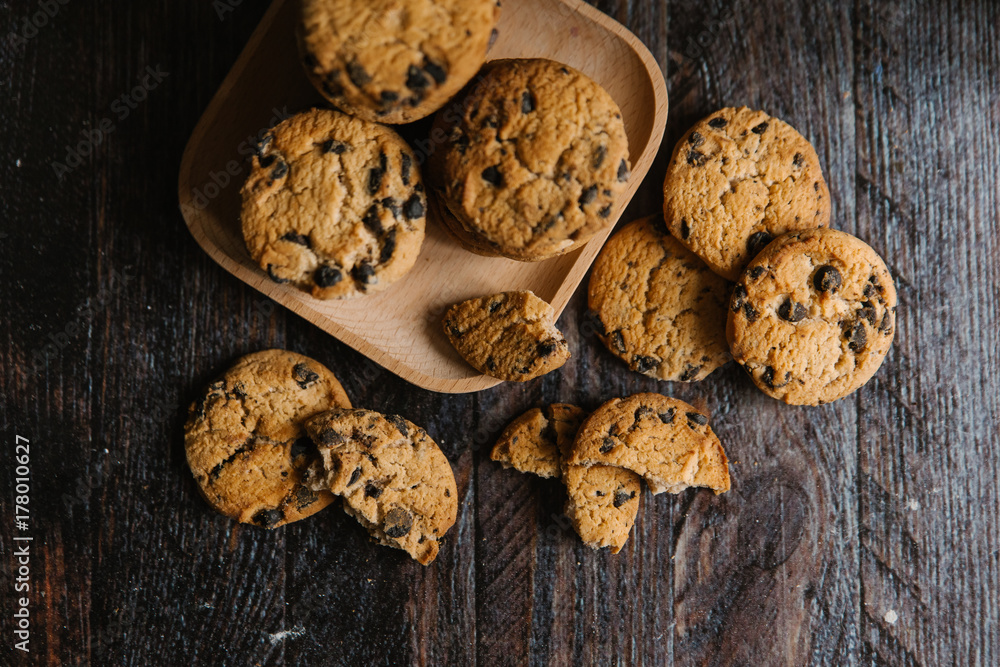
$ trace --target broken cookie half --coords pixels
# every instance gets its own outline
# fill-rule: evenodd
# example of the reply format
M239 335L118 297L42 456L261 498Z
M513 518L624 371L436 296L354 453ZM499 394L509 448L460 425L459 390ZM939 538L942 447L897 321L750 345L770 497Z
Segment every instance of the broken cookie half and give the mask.
M607 466L586 467L566 464L576 434L587 413L577 406L566 404L553 404L543 408L534 408L518 418L507 427L497 442L491 454L492 459L520 471L546 477L560 477L566 486L567 498L564 510L576 531L586 545L594 549L609 547L613 553L618 553L624 545L634 524L640 501L640 477L631 471Z
M328 491L343 498L345 511L356 518L379 543L403 550L423 565L430 564L438 554L440 540L455 522L457 514L457 489L452 469L446 457L425 430L396 415L386 415L370 410L338 410L320 413L305 423L306 431L318 447L320 459L307 470L304 482L311 489Z
M506 381L528 381L562 367L571 355L565 338L555 326L554 308L530 291L501 293L467 300L454 305L446 313L443 320L443 328L450 342L466 361L482 373Z

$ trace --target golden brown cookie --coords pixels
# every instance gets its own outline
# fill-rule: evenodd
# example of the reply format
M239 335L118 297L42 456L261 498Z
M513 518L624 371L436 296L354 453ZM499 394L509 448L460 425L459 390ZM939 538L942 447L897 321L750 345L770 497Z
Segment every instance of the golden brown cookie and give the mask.
M245 356L206 389L206 394L191 406L185 429L185 447L187 460L201 492L210 505L221 513L242 522L273 528L310 516L331 503L334 497L328 492L315 493L301 483L303 471L317 458L316 449L303 430L303 422L317 413L336 407L350 407L350 402L339 382L327 368L310 358L283 350L268 350Z
M567 491L566 513L579 536L591 548L611 547L612 553L618 553L628 538L639 508L641 487L639 475L627 470L600 465L590 467L566 465L565 458L570 455L574 438L587 413L580 408L567 404L553 404L543 408L532 409L511 423L500 437L491 454L492 459L520 471L546 477L561 477Z
M608 93L589 77L565 65L545 59L497 60L488 64L466 94L459 114L439 114L435 127L446 131L449 141L431 156L433 183L453 216L453 233L473 249L524 261L545 259L574 249L610 224L616 199L624 190L629 177L628 144L620 110Z
M264 136L242 193L242 229L249 255L276 282L294 284L322 299L350 297L383 290L413 267L424 237L426 200L415 156L407 144L391 129L334 111L315 109L287 119Z
M746 369L762 392L791 404L814 405L830 402L848 395L866 383L878 369L891 346L895 330L896 290L884 261L864 242L846 233L825 228L789 234L774 241L750 263L733 292L726 333L736 360Z
M719 275L735 282L748 262L774 238L786 232L828 226L830 215L830 197L815 150L807 140L788 124L761 112L742 107L721 109L695 124L676 145L664 183L664 215L668 230Z
M601 406L583 424L573 445L573 452L567 462L572 465L610 465L631 470L644 478L654 495L664 492L677 493L691 486L712 488L717 494L730 490L730 482L727 457L719 441L708 424L708 417L682 401L653 393L639 393L623 399L614 399Z
M701 380L730 359L724 324L730 289L728 282L714 273L695 255L667 233L660 215L631 222L611 237L594 263L588 289L588 306L600 325L598 335L611 352L625 361L632 370L663 380L690 382Z
M554 312L550 305L529 291L502 293L468 300L454 305L447 311L443 319L444 330L450 342L463 357L480 372L505 381L527 381L560 368L571 356L565 339L554 323Z
M460 90L475 74L483 63L495 32L500 6L498 0L302 0L298 31L300 52L308 75L319 91L341 110L364 119L384 123L408 123L433 113Z
M314 490L330 492L343 497L345 510L359 521L381 544L401 549L425 566L435 559L439 549L439 541L456 521L458 501L456 484L451 466L438 446L423 429L396 415L384 415L370 410L333 410L315 416L306 423L306 429L319 449L320 459L309 468L305 483Z

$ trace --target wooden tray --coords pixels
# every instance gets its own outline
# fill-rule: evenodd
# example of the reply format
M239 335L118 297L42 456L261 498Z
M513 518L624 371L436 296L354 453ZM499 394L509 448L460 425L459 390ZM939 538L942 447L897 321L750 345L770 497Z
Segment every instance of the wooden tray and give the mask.
M433 206L428 214L426 240L413 271L383 293L345 301L319 301L293 287L275 284L252 262L245 249L239 225L240 189L248 171L248 157L255 142L268 127L292 113L325 103L306 78L298 59L294 35L297 1L275 0L200 120L186 148L181 164L179 187L181 209L191 233L206 252L227 271L406 380L432 391L455 393L471 392L493 387L501 381L479 374L458 356L441 331L440 318L447 306L460 300L506 290L530 289L561 313L612 229L565 256L537 263L481 257L461 249L435 221ZM667 115L666 85L655 59L638 39L620 24L578 0L504 0L498 36L489 58L544 57L569 64L600 82L621 107L631 150L632 176L616 207L619 216L648 171L661 142Z

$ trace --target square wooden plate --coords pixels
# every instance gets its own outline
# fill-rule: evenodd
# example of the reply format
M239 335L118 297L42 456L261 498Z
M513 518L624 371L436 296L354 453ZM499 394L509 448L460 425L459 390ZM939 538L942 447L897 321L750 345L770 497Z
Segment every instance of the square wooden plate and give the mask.
M296 0L275 0L200 120L182 158L179 185L181 209L191 233L206 252L225 269L264 294L287 307L386 368L414 384L438 392L459 393L477 391L499 384L498 380L479 374L454 351L441 330L440 319L445 309L456 301L502 291L530 289L561 313L614 225L579 249L558 258L532 264L479 256L463 250L443 231L434 216L434 206L428 213L427 236L413 271L383 293L350 300L320 301L293 287L274 283L254 264L244 248L239 221L240 189L249 169L248 158L256 141L270 126L294 112L326 104L306 78L298 59L295 40ZM602 13L578 0L504 0L496 41L489 58L543 57L569 64L592 77L609 91L621 108L630 145L632 175L625 193L616 201L615 222L648 172L660 144L667 117L666 85L654 57L632 33Z

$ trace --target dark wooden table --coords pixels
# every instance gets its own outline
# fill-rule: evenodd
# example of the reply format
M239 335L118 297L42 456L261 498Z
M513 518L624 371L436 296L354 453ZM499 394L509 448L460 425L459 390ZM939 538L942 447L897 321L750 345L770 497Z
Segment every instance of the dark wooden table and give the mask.
M732 364L696 386L661 383L633 374L579 329L586 296L579 290L560 322L575 352L563 371L524 385L507 385L475 395L439 396L403 382L226 274L197 247L178 212L176 185L181 151L199 116L266 9L265 1L17 0L0 5L2 83L0 320L0 461L0 591L3 664L185 665L550 664L554 663L1000 665L1000 280L1000 4L993 2L810 2L689 0L656 4L610 0L598 5L638 34L662 64L670 92L670 119L661 156L623 221L657 210L669 149L690 123L720 106L747 104L786 119L816 144L834 198L833 225L865 239L887 259L900 293L897 341L877 376L854 396L821 408L792 408L766 398ZM239 355L274 345L308 354L335 369L356 405L402 414L427 428L454 465L461 496L459 519L437 561L428 569L369 541L363 529L337 509L273 532L238 525L212 512L199 497L181 448L185 408L203 384ZM588 551L564 525L559 486L501 469L488 460L488 449L506 421L529 407L559 400L594 407L609 398L652 389L706 408L732 460L733 491L718 498L703 491L654 498L646 492L633 536L619 555ZM14 528L16 436L31 440L29 530ZM29 597L30 655L13 650L17 599ZM18 535L31 536L29 593L16 593Z

